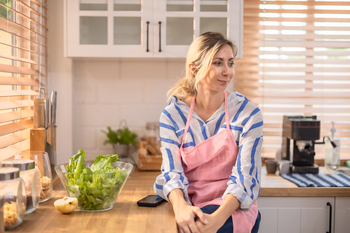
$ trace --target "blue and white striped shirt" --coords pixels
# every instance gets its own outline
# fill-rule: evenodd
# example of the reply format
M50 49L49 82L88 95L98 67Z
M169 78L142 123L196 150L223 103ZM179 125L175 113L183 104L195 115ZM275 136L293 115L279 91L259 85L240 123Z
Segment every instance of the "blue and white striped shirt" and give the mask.
M241 94L232 92L228 97L228 102L230 125L231 130L234 136L239 149L236 165L232 169L232 174L228 178L227 189L221 198L225 198L227 194L233 194L240 202L240 208L243 210L248 210L253 202L259 197L260 193L261 167L261 149L263 141L263 120L262 115L258 107L248 100ZM185 200L190 204L188 197L187 188L189 184L184 172L181 160L179 162L180 147L190 107L180 100L174 97L162 113L160 117L160 126L161 148L162 156L163 160L161 170L162 173L157 178L154 185L155 194L168 201L168 194L173 190L178 188L183 190ZM225 115L225 106L224 102L215 113L205 122L194 112L193 113L188 132L184 142L184 148L190 149L205 140L226 128Z

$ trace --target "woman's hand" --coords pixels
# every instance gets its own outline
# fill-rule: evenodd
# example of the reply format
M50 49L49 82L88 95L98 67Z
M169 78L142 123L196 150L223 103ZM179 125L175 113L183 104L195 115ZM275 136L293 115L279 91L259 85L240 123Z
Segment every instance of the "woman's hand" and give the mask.
M176 207L174 207L175 217L176 220L179 233L201 233L203 232L199 230L197 226L197 222L201 223L202 226L205 226L206 222L206 220L204 217L205 214L202 212L200 208L192 206L191 206L187 204L185 205L180 205ZM197 221L194 220L197 219Z
M202 222L197 220L196 223L197 229L198 229L200 233L216 233L221 227L224 223L223 221L223 223L219 220L215 214L204 214L204 218L207 220L207 224L203 224Z
M182 190L178 189L174 189L176 190L171 191L169 195L168 194L169 199L173 206L176 221L179 233L201 233L198 229L196 224L195 219L197 219L205 225L206 221L204 217L204 213L202 212L200 208L192 206L189 205L184 199Z

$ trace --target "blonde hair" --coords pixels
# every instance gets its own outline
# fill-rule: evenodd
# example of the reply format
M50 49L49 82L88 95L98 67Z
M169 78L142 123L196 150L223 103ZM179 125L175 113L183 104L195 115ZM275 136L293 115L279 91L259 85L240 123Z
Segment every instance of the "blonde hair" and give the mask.
M179 80L177 84L167 92L170 99L172 95L184 100L186 97L194 95L197 92L198 82L207 75L214 56L225 44L229 45L232 49L235 58L237 54L237 46L232 43L231 41L226 39L221 33L213 32L207 32L202 34L192 42L188 51L186 61L186 72L185 77ZM192 63L193 68L189 68Z

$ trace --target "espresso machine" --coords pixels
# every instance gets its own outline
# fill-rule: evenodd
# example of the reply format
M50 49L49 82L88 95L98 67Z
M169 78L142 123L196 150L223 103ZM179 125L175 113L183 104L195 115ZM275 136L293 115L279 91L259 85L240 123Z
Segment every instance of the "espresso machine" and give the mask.
M318 174L319 170L318 165L314 164L315 150L315 141L320 139L320 122L316 116L283 116L282 151L282 158L291 162L291 172L294 173L306 174L307 173Z

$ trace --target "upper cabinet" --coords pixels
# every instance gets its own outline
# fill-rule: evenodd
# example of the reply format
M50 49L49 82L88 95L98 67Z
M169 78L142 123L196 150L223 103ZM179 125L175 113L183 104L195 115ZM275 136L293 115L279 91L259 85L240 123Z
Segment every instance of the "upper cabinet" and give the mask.
M242 52L243 0L65 0L65 54L69 57L186 57L189 46L194 38L207 31L221 32L238 46L239 50L238 57L241 57Z

